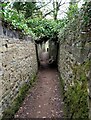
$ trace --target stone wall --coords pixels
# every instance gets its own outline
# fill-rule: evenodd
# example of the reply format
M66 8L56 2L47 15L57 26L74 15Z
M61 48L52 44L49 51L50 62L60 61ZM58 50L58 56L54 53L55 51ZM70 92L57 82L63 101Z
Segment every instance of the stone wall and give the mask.
M81 32L81 26L80 17L72 23L69 23L67 27L65 28L63 32L60 32L59 39L60 43L60 47L59 58L58 67L60 74L63 86L64 94L64 99L67 107L67 111L68 117L79 118L83 118L88 116L88 105L91 110L91 105L88 103L90 103L88 100L88 93L90 96L91 92L91 88L90 86L88 90L88 82L89 81L91 81L89 73L91 72L91 37L88 36L91 34L91 33Z
M28 83L36 73L37 71L37 67L36 52L34 43L33 43L30 41L21 40L17 39L7 38L9 37L4 37L0 36L0 60L2 60L2 65L0 65L0 78L2 78L2 83L0 83L0 94L2 94L2 96L0 99L0 113L10 106L11 103L17 95L19 91L23 84L27 82ZM2 85L2 89L1 87ZM2 90L2 93L1 92Z

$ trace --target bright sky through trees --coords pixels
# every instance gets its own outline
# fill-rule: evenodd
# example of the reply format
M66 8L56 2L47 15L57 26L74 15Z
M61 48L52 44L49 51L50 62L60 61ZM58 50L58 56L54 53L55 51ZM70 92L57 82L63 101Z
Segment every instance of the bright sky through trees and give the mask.
M58 13L58 19L60 19L63 18L66 15L67 10L69 6L69 2L70 2L70 0L36 0L39 4L42 4L45 3L45 4L49 2L50 2L48 5L42 8L41 10L42 10L42 11L44 14L47 13L48 11L51 11L53 9L53 6L52 3L53 1L58 1L60 3L61 2L61 6L60 6L60 9ZM83 0L77 0L77 1L80 1L78 2L78 7L81 7L82 4L83 3ZM48 18L48 19L52 19L53 17L52 15L47 15L46 18ZM50 1L51 1L51 2Z
M66 16L66 13L69 6L69 2L70 2L70 0L36 0L37 3L37 5L43 4L44 6L46 3L47 5L41 8L42 13L45 15L47 13L53 10L53 1L56 2L57 1L58 3L61 3L60 7L59 6L58 15L57 16L58 19L60 19ZM16 2L16 1L23 2L25 1L25 2L34 2L35 0L4 0L4 3L5 1L8 1L12 3L12 2ZM53 18L53 14L52 13L51 14L49 14L46 16L47 19L52 19ZM82 3L83 3L83 0L76 0L80 2L78 3L78 7L81 7ZM3 1L3 0L0 0ZM49 3L50 2L50 3ZM48 4L47 3L48 3Z

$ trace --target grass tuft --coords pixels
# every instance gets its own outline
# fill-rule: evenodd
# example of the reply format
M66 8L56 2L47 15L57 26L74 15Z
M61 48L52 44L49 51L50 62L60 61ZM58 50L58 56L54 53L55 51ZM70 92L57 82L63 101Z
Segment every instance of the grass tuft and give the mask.
M14 118L15 113L18 111L25 98L27 94L29 89L33 86L33 82L34 83L36 79L36 75L32 76L34 77L28 82L30 83L24 83L22 87L21 87L17 96L12 103L10 107L6 109L3 113L3 116L1 120L5 120L7 118Z

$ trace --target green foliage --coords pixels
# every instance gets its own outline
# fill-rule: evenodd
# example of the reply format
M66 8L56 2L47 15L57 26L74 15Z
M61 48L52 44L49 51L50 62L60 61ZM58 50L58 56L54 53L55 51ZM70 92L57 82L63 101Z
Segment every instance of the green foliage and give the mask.
M14 9L8 8L4 8L2 11L2 15L3 13L2 18L3 19L5 20L3 21L7 21L7 22L12 24L13 25L13 29L17 29L22 30L23 34L32 35L30 36L35 37L34 33L32 31L30 27L29 29L26 23L26 19L25 21L24 14L22 13L18 14L18 12Z
M68 88L66 92L65 90L65 102L69 112L67 113L69 114L68 117L73 118L88 118L88 100L87 102L88 95L87 88L88 88L87 84L87 80L84 68L83 66L74 66L73 71L74 77L73 81L75 83L72 85L68 85Z
M81 12L81 16L83 16L83 18L82 23L83 27L89 27L91 22L91 1L87 2L85 2L82 7Z
M14 2L13 7L14 8L19 12L25 13L24 14L25 18L32 17L33 17L33 14L36 9L37 9L36 4L35 2L24 2L26 3L20 2Z
M64 20L56 20L58 21L43 19L39 18L35 18L31 19L32 18L26 19L25 18L23 13L19 13L14 9L9 8L5 8L2 12L3 12L3 19L6 21L11 23L14 27L15 30L17 28L23 31L23 33L28 35L29 34L34 37L39 37L37 38L45 37L52 38L58 34L60 30L60 28L64 27L65 23Z
M71 80L70 83L67 84L67 88L66 90L64 89L65 85L64 81L63 83L64 95L64 100L66 104L66 108L68 108L67 115L67 117L74 118L84 118L84 119L88 118L89 115L88 114L89 109L88 108L88 89L87 82L88 82L86 74L90 70L90 66L91 62L90 60L88 60L84 63L80 65L74 65L74 67L71 66L73 71L73 75ZM66 17L67 22L65 23L67 23L60 32L59 39L63 40L64 42L69 43L70 47L73 43L75 43L79 41L84 40L84 38L82 39L81 33L81 29L83 32L82 26L87 27L85 26L90 25L89 22L91 17L88 15L89 13L86 7L86 6L84 6L84 10L79 12L79 10L77 4L71 4L67 13L67 19ZM88 3L84 4L86 5ZM91 8L90 6L89 8Z
M37 37L41 37L40 38L45 36L50 38L57 34L59 32L60 28L64 26L64 24L62 20L57 21L44 19L34 18L36 19L30 19L27 21L28 27L30 27Z
M17 9L13 9L10 7L5 7L2 11L3 16L1 17L5 20L3 21L7 21L7 22L12 24L14 29L18 29L22 30L23 33L29 35L30 35L35 38L36 37L40 38L45 37L50 38L50 39L54 37L55 36L57 36L60 30L60 28L63 28L65 24L65 20L55 20L57 21L52 20L42 19L37 17L33 18L27 18L26 20L25 13L24 11L26 9L27 3L25 3L23 7L24 7L24 10L23 9L22 7L22 3L18 4L19 6L18 7L17 5L17 1L14 5L14 7ZM19 7L20 6L20 10L21 10L24 12L19 12L19 13L17 12L19 8Z
M67 17L69 21L71 21L76 18L77 18L79 13L78 4L70 4L69 9L67 13Z
M72 41L73 40L74 41L75 40L75 36L78 36L78 34L80 31L80 18L81 20L80 11L79 13L80 9L78 8L78 4L74 2L77 0L71 0L70 4L69 5L68 12L67 10L67 15L65 19L65 24L63 28L59 30L61 31L59 33L59 38L62 38L60 39L65 41L65 37L66 39L68 35L69 38L69 34Z

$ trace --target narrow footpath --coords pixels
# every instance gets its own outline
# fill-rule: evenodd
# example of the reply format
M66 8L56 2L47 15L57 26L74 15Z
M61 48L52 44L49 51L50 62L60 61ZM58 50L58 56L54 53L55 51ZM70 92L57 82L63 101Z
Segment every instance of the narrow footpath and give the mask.
M59 79L57 70L54 68L50 67L47 63L48 59L47 60L48 55L44 53L42 56L41 62L41 66L39 70L37 78L36 83L30 90L28 95L26 97L22 105L17 113L16 112L15 118L63 118L64 116L64 111L63 113L64 108L64 104L62 96L61 85L59 84L61 84Z

